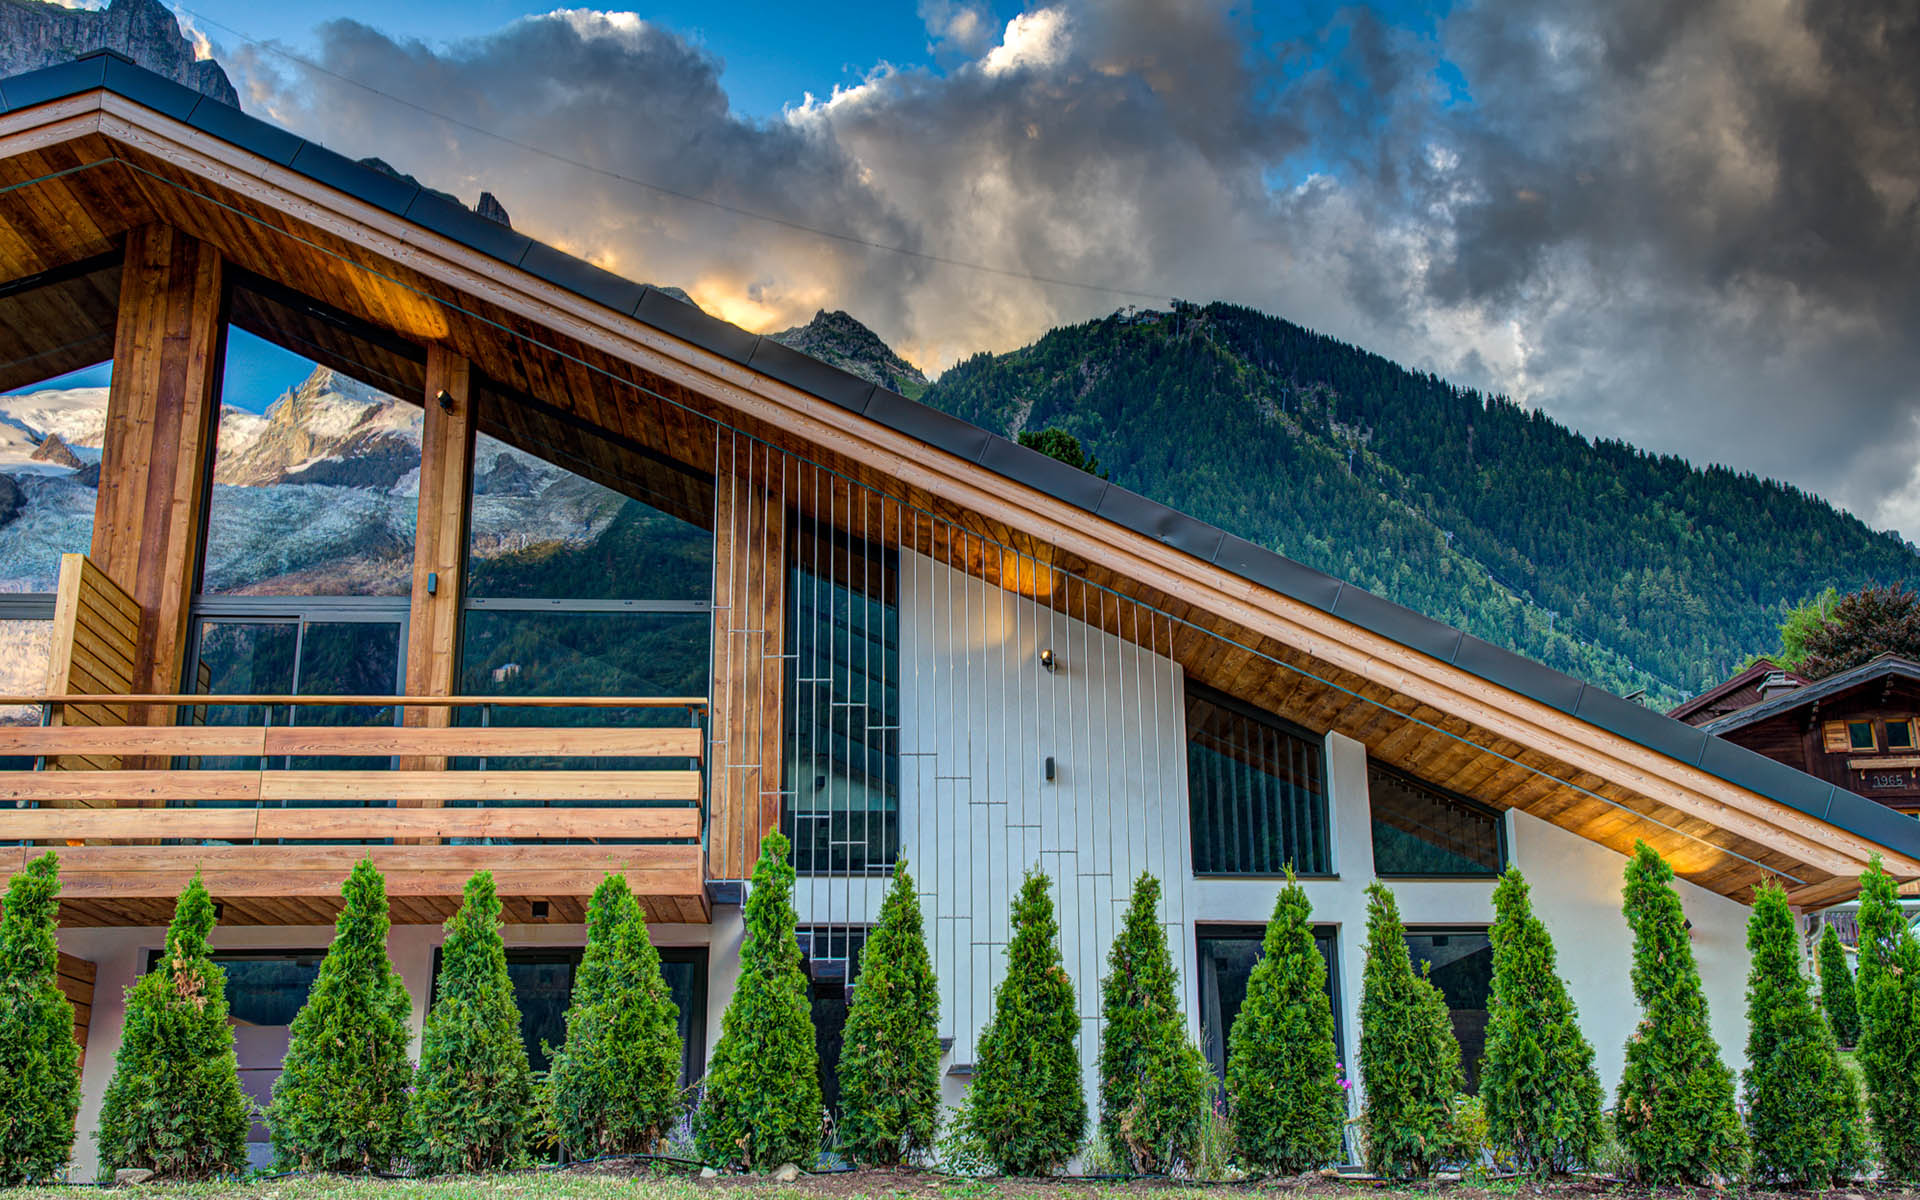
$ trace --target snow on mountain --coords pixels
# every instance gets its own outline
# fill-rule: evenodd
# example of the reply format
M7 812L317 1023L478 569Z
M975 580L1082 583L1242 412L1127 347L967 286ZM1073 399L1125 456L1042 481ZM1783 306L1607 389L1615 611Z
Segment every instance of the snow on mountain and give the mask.
M96 460L104 438L107 389L103 387L56 389L0 396L0 471L60 474L69 469L56 462L35 461L33 456L50 436L56 436L83 461Z

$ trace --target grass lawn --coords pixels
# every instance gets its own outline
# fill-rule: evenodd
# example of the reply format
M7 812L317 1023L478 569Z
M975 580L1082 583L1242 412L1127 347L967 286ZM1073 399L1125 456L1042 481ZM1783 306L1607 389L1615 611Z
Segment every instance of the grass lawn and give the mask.
M1650 1195L1705 1200L1716 1196L1805 1197L1806 1193L1732 1192L1672 1190L1656 1193L1597 1180L1579 1180L1543 1185L1504 1181L1472 1186L1449 1181L1420 1186L1386 1186L1360 1179L1301 1179L1259 1184L1201 1186L1156 1180L1125 1182L1065 1179L962 1179L909 1171L874 1171L808 1176L788 1185L753 1177L726 1177L710 1180L655 1174L635 1174L623 1164L605 1169L527 1172L441 1178L428 1181L314 1177L187 1185L149 1185L117 1191L128 1200L870 1200L1206 1200L1240 1200L1255 1195L1290 1200L1365 1200L1370 1196L1429 1196L1439 1200L1518 1200L1527 1196L1571 1200L1646 1200ZM76 1200L74 1187L0 1190L0 1200ZM1865 1189L1824 1193L1831 1200L1920 1198L1920 1192Z

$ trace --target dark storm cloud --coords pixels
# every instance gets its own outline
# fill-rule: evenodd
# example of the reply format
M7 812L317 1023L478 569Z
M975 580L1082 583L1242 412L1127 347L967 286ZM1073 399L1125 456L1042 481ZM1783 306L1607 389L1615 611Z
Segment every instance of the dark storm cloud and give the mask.
M963 0L923 2L938 71L879 69L864 83L759 123L730 112L715 60L672 33L630 17L557 12L448 49L397 43L351 22L322 29L325 67L556 152L723 202L930 253L1114 287L1247 302L1466 382L1520 394L1583 429L1789 478L1920 536L1920 75L1920 12L1909 3L1484 1L1421 33L1349 10L1312 35L1276 40L1224 5L1127 0L1032 9L1001 30ZM343 149L382 156L450 191L498 191L522 227L635 276L684 286L726 316L768 329L807 318L818 305L849 307L911 356L938 368L975 349L1017 346L1052 324L1109 310L1124 299L941 267L701 209L416 117L329 77L256 55L239 62L254 104Z

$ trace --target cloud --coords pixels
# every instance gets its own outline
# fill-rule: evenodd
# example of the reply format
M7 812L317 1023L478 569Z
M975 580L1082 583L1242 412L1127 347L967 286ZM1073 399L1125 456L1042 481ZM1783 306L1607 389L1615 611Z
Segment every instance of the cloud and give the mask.
M1834 497L1877 524L1920 527L1920 161L1911 140L1920 123L1920 20L1903 0L1868 0L1839 8L1806 1L1480 0L1426 29L1395 28L1365 10L1340 11L1324 28L1271 30L1226 2L1060 0L995 28L977 2L922 0L935 67L878 67L862 82L761 121L731 111L712 55L635 15L559 11L443 48L396 41L350 21L320 28L321 64L429 107L615 172L870 242L1106 287L1245 302L1459 381L1512 393L1587 431L1782 477ZM254 103L338 149L380 156L448 191L499 193L521 227L629 275L684 286L706 305L760 329L804 321L819 305L848 307L913 359L936 370L977 349L1005 349L1133 298L966 271L715 211L556 163L412 114L369 93L254 51L234 62Z

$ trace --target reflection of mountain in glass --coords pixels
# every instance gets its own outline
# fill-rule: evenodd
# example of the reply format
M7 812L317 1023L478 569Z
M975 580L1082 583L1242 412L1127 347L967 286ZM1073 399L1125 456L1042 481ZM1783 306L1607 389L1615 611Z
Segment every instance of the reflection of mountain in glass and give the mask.
M51 389L0 397L0 592L52 592L56 587L61 553L87 551L90 545L106 405L106 387Z

